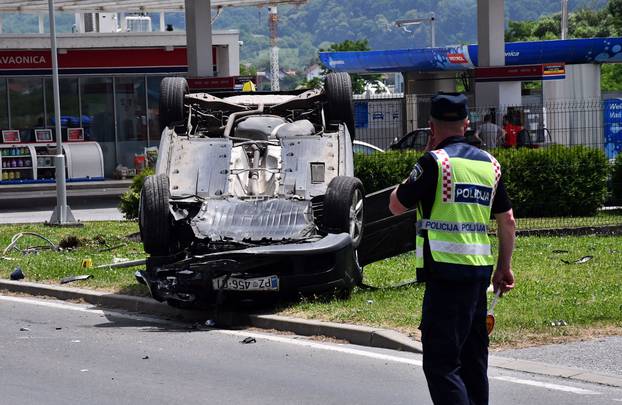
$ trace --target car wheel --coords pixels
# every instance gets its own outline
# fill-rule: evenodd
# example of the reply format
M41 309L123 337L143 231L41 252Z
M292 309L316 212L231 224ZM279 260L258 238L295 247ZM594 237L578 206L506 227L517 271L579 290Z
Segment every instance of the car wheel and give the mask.
M151 255L158 256L164 256L169 253L170 237L171 223L170 225L169 202L169 181L167 176L163 174L149 176L146 178L141 193L139 208L139 228L144 247L145 252Z
M352 94L352 86L349 74L344 72L326 74L324 90L327 98L327 105L325 110L327 123L344 123L347 127L350 134L351 140L355 140L354 108Z
M160 88L160 100L159 109L160 113L159 117L162 130L166 127L172 128L177 124L181 123L185 120L184 105L184 100L185 96L188 92L188 84L185 78L179 77L166 77L161 81Z
M357 248L361 242L363 231L363 215L364 193L362 182L358 178L343 176L338 176L331 180L328 186L324 202L324 222L325 227L329 232L336 233L346 232L351 235L353 248Z

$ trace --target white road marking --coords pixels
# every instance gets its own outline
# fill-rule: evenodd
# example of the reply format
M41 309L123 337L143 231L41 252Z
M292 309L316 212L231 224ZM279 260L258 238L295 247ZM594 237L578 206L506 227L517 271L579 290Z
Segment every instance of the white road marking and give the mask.
M91 305L79 304L73 304L55 302L43 300L37 300L28 298L11 296L4 296L0 295L0 300L5 301L18 303L22 303L46 307L76 311L81 312L88 312L101 315L104 315L104 311L96 309Z
M550 389L562 391L569 392L582 395L600 395L599 392L568 386L537 381L531 380L521 379L509 376L497 376L495 377L489 377L492 379L515 383L520 384L540 387Z
M346 347L342 345L320 343L304 339L286 337L246 331L239 331L205 328L210 333L216 333L233 336L244 337L252 337L259 339L305 347L354 355L380 360L416 366L422 366L421 360L390 355ZM113 311L105 311L97 309L91 305L55 302L44 300L0 295L0 301L29 304L38 306L104 315L114 313L116 316L162 324L178 324L177 322ZM600 392L569 386L516 378L508 376L491 376L490 379L538 387L583 395L600 395ZM614 400L622 403L622 398Z
M290 338L253 332L226 330L215 330L212 332L242 337L253 337L257 339L263 339L276 342L317 349L356 355L380 360L389 361L405 364L420 366L422 365L422 360L412 359L372 352L331 344L329 345L308 340Z
M0 295L0 301L29 304L33 305L58 309L75 311L80 312L85 312L97 315L105 316L107 314L114 314L119 317L153 323L171 325L173 324L178 325L179 323L172 321L168 321L163 319L118 312L118 310L107 310L105 311L97 309L93 305L87 304L68 303L56 302L48 300L34 299L21 297Z

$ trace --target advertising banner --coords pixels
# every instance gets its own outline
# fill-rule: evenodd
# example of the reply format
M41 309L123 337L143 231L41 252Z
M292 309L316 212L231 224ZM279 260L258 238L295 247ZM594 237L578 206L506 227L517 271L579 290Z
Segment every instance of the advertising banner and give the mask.
M324 65L334 71L356 73L371 72L430 71L444 71L469 70L478 66L478 44L446 47L346 52L320 52L320 59ZM606 63L622 62L622 38L585 38L579 39L505 43L505 65L555 64L547 72L549 78L562 75L561 68L563 64Z
M603 119L604 125L604 139L605 153L609 159L615 158L622 150L622 98L618 98L614 99L608 99L604 101L604 115Z

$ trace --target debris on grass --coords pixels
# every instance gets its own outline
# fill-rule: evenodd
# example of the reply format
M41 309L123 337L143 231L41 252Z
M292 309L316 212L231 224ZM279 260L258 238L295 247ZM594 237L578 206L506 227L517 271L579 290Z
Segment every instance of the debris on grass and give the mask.
M96 244L103 245L107 245L107 242L105 238L101 235L97 235L92 239Z
M589 255L588 255L581 257L581 258L574 261L569 261L562 259L561 260L563 263L568 264L581 264L585 263L589 261L594 257Z
M65 284L70 283L76 281L86 280L92 278L93 276L89 274L85 274L87 275L79 275L71 276L63 278L60 280L60 284Z
M10 280L14 280L15 281L20 280L25 278L25 276L21 268L20 267L16 267L12 273L10 275Z
M551 321L550 325L554 327L566 326L568 325L566 321L562 320L554 320L556 321Z
M12 236L11 243L3 250L2 256L5 256L9 251L15 250L23 254L36 253L40 250L49 248L55 251L59 250L59 246L55 245L51 240L40 234L35 232L20 232ZM33 236L44 240L48 245L44 246L28 247L22 250L17 245L19 240L25 236Z
M128 244L125 243L121 244L110 247L103 248L98 250L98 253L101 253L110 251L123 247L128 246L126 245Z
M560 249L556 249L551 252L553 253L569 253L569 251L568 250Z
M140 232L136 232L125 236L126 239L133 242L142 242L141 235L140 237Z
M140 266L146 263L146 259L139 259L137 260L123 261L123 262L100 265L96 266L95 269L106 268L122 268Z

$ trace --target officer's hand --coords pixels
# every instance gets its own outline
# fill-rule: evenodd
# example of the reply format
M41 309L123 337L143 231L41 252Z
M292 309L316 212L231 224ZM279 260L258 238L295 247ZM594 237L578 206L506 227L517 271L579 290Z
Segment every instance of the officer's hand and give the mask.
M503 269L497 268L493 275L492 281L494 292L500 290L501 292L500 296L514 288L515 279L511 268Z

